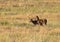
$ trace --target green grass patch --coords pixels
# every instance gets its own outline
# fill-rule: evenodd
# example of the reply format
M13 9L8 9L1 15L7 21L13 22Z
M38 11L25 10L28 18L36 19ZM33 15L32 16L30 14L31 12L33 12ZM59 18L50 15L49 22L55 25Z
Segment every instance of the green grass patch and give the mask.
M9 25L9 22L5 21L0 21L0 25Z

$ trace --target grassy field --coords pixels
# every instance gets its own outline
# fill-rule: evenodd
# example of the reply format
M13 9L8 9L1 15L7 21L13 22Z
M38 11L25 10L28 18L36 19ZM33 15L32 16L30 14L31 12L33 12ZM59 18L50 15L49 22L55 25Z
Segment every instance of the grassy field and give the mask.
M60 1L58 0L0 0L0 42L60 42ZM34 18L37 14L39 17L40 18L46 18L48 20L47 25L42 26L38 25L34 26L36 25L34 25L30 22L30 18Z

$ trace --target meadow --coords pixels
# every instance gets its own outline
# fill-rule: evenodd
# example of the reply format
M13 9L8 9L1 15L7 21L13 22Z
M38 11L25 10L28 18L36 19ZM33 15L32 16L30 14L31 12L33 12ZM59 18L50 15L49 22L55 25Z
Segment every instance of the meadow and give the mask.
M0 42L60 42L60 1L58 0L0 0ZM36 25L36 26L31 23L30 20L30 19L36 17L34 16L39 16L39 18L43 18L41 19L46 18L48 20L47 25L42 26L38 25Z

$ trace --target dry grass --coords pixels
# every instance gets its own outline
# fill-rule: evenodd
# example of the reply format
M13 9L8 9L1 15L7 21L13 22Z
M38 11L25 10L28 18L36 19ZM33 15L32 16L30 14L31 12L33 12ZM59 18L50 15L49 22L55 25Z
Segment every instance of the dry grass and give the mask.
M3 1L0 0L0 42L60 42L60 19L59 21L60 17L60 4L59 0L43 0L45 1L41 0L4 0L6 1L2 0ZM39 18L43 18L41 19L46 18L47 18L48 22L47 25L42 26L38 25L36 25L36 26L31 23L30 22L30 18L34 18L37 14L39 17Z

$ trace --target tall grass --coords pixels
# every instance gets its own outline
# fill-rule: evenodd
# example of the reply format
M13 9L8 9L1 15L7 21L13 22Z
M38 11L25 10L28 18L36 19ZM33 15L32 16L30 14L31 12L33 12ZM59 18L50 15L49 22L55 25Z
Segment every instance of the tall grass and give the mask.
M42 12L44 13L44 12L57 13L60 12L60 3L57 2L39 2L39 1L32 2L30 3L28 2L29 0L26 0L26 2L23 1L24 2L24 4L21 4L21 6L19 6L19 4L15 5L12 3L14 5L8 6L7 5L5 7L0 7L0 12L16 12L16 13L22 13L23 14L25 13L26 14L26 13L41 13ZM12 1L13 2L13 1ZM17 3L17 2L16 3ZM19 2L18 2L19 3ZM27 3L26 2L27 2ZM38 3L37 3L38 2Z
M52 32L54 33L49 33L47 37L46 35L46 38L41 41L43 42L52 42L56 41L57 42L60 40L60 33L58 32Z

